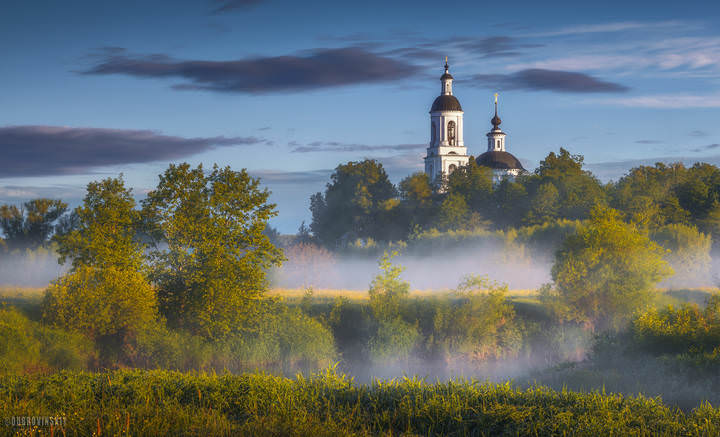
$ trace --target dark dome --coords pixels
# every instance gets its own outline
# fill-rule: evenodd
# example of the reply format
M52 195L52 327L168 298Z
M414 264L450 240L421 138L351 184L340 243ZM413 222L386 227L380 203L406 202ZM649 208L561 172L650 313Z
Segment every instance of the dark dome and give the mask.
M443 80L450 79L454 79L454 78L451 74L446 71L441 77L440 79Z
M431 112L440 111L462 111L461 105L456 97L452 95L441 95L436 98L431 108Z
M488 151L478 156L475 160L478 165L489 167L495 169L517 169L524 170L523 166L517 158L508 152L502 151Z

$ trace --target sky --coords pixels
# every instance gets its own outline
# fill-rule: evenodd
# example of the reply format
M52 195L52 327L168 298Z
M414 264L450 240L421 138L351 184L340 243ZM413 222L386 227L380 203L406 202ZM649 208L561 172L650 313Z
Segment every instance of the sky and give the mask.
M464 142L473 156L484 153L496 91L508 149L531 171L547 154L562 147L584 156L587 167L603 181L616 180L634 166L676 161L720 163L720 3L707 1L504 2L370 1L363 2L258 0L78 1L68 2L4 1L0 9L0 202L16 204L37 197L61 198L74 206L81 202L87 182L121 174L139 199L152 188L169 163L213 164L246 170L268 188L280 214L270 223L284 233L294 233L303 220L309 221L309 195L323 189L336 165L369 157L381 161L394 183L421 169L429 136L429 106L439 93L445 55L455 80L453 91L464 107Z

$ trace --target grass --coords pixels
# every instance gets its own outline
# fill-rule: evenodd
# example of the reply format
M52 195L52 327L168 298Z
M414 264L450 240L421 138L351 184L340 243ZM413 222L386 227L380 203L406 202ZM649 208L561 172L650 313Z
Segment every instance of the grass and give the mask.
M66 372L45 376L0 377L0 417L29 416L65 416L65 428L52 430L57 435L197 435L210 436L233 435L313 435L451 435L506 436L525 435L550 436L646 435L669 436L720 436L720 411L706 403L689 413L665 405L658 399L591 392L556 391L540 386L522 389L506 384L493 384L470 380L459 380L431 383L418 379L375 381L365 386L330 369L309 377L284 378L260 373L229 375L129 370L102 373ZM6 434L23 430L0 425ZM40 428L44 435L49 435L50 429Z

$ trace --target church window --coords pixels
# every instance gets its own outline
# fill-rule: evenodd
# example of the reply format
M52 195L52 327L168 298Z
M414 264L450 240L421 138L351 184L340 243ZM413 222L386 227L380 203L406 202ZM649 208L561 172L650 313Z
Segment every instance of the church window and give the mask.
M456 145L455 144L455 123L454 121L450 121L449 120L447 129L448 131L448 143L452 146Z
M448 169L449 173L451 173L455 171L457 167L456 166L455 164L451 164Z
M497 140L496 145L499 150L501 142L500 140Z
M435 123L431 122L431 144L434 144L436 140L437 134L437 129Z

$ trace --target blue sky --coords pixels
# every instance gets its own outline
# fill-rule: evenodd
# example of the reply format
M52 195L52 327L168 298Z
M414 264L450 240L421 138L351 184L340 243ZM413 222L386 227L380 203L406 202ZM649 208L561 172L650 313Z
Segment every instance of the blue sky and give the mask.
M443 59L447 54L456 83L454 89L465 110L465 142L473 156L483 152L492 109L492 94L499 91L502 126L508 134L508 149L532 169L548 152L563 147L583 155L590 168L604 180L616 179L632 166L659 161L720 161L720 4L713 2L415 2L303 2L275 0L185 0L169 2L5 2L0 13L0 144L4 157L0 165L0 201L15 203L39 196L60 197L74 204L81 200L86 182L122 172L139 197L152 187L169 162L213 163L247 169L269 187L281 214L272 223L284 232L295 232L301 220L308 220L309 194L322 189L335 165L367 157L381 159L394 181L420 169L429 133L428 108L440 90Z

